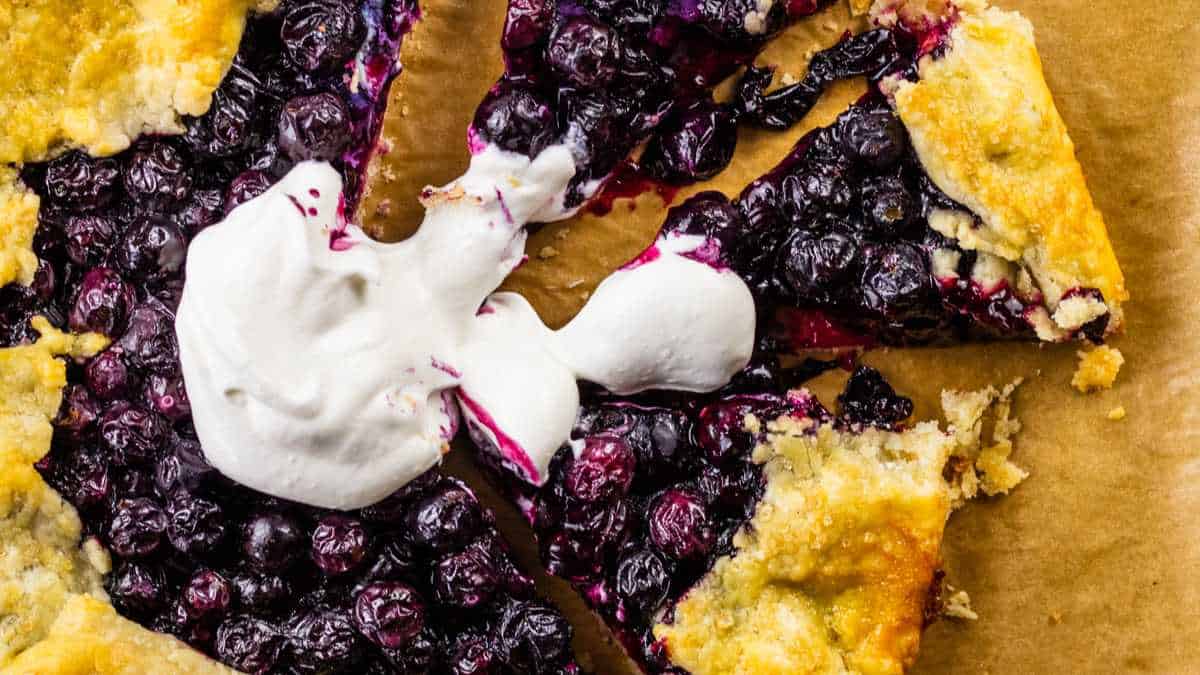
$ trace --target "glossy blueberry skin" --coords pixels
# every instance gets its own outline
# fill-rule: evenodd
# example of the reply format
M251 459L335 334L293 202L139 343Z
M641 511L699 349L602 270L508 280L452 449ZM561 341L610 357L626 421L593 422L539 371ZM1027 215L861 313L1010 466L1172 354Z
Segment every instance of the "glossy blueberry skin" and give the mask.
M124 332L134 300L134 292L132 287L114 271L105 267L96 267L89 271L84 277L80 285L79 293L70 314L69 323L72 330L79 332L96 332L109 337L116 337Z

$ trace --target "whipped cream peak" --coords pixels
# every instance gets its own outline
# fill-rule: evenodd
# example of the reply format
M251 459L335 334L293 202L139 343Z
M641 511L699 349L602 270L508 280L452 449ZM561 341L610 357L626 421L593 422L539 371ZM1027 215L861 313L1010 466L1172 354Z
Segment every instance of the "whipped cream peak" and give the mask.
M489 145L473 155L468 172L447 186L423 192L426 217L415 236L395 244L376 243L345 218L339 174L325 163L302 163L264 194L232 211L225 220L197 235L189 251L186 282L176 326L195 426L210 463L237 482L273 495L321 507L351 509L377 502L438 463L458 427L459 413L506 465L531 482L543 482L552 456L569 438L579 407L578 379L591 380L621 394L660 388L707 392L723 385L748 362L754 341L755 309L748 289L736 275L706 262L702 252L713 246L702 237L663 237L642 258L603 281L578 316L559 331L548 330L524 297L493 291L524 260L525 224L569 216L561 204L575 169L569 148L554 145L531 159Z

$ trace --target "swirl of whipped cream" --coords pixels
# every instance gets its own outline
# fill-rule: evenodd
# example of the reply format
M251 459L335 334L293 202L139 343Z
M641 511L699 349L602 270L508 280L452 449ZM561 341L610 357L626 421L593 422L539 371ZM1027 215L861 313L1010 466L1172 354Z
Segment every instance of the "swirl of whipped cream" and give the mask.
M184 375L196 429L210 463L235 481L273 495L321 507L351 509L377 502L439 462L457 429L460 408L476 431L490 440L503 461L530 482L543 482L553 453L567 441L578 410L578 379L589 379L621 394L654 388L706 391L720 387L749 361L756 317L750 291L736 275L686 256L706 242L697 238L662 239L636 262L606 278L577 317L559 331L548 330L521 296L492 292L523 259L526 223L563 217L562 197L575 169L566 146L548 147L533 160L489 146L474 156L464 177L421 195L427 214L418 233L395 245L375 242L345 219L339 174L325 163L303 162L263 195L234 209L224 221L198 234L188 252L187 279L176 323Z

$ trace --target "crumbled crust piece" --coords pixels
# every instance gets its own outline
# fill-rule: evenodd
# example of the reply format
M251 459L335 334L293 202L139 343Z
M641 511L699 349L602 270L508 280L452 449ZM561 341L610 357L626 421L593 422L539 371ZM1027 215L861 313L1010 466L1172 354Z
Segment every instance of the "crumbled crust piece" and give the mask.
M172 675L233 675L234 671L225 667L170 636L152 632L118 615L110 604L92 596L74 595L66 603L44 640L24 652L0 672L4 675L146 675L152 673L168 673Z
M871 19L876 25L891 26L901 24L917 30L942 23L959 11L977 11L987 7L987 0L875 0L872 4L870 0L851 0L857 5L868 5Z
M979 391L965 392L950 390L942 391L941 402L945 416L956 441L954 456L950 463L951 473L951 491L956 508L980 494L992 496L1009 492L1028 476L1028 472L1011 461L1013 438L1021 429L1020 421L1011 415L1011 398L1022 381L1018 379L999 390L991 386ZM989 419L992 424L991 440L986 442L983 437L985 424Z
M180 132L179 115L199 115L207 110L212 94L232 62L252 0L29 0L0 6L0 70L20 77L6 77L0 87L0 163L18 163L44 159L63 147L83 147L93 154L110 154L125 148L138 134Z
M0 166L0 287L15 282L27 285L31 283L37 268L37 260L32 250L32 244L37 225L37 217L40 201L37 195L26 188L20 181L15 170L9 167Z
M1125 407L1120 405L1111 409L1107 414L1107 418L1112 421L1119 421L1125 419L1127 413Z
M711 573L674 608L674 622L655 626L655 636L665 640L672 659L695 675L853 672L864 673L901 673L916 656L923 620L923 609L940 560L940 544L952 501L941 471L954 448L954 438L939 431L935 423L924 423L900 434L870 429L861 434L842 433L826 425L814 430L811 420L784 417L768 424L768 441L756 448L755 461L764 463L767 489L750 524L734 536L736 555L718 560Z
M1070 383L1080 392L1085 393L1111 388L1124 362L1124 357L1118 349L1105 345L1101 345L1089 350L1076 352L1079 358L1079 363Z
M941 190L979 216L979 221L954 220L952 235L962 247L984 251L1018 263L1030 271L1058 329L1069 331L1079 327L1081 317L1110 311L1109 332L1121 324L1121 303L1129 297L1101 215L1094 205L1065 126L1045 81L1030 23L1019 14L986 7L984 2L959 3L950 7L953 26L948 35L946 53L921 59L918 81L891 80L888 85L896 109L930 178ZM1103 293L1104 307L1071 307L1059 313L1059 303L1072 289L1093 289ZM911 10L931 3L878 3L881 21L890 12ZM1057 333L1047 327L1039 332L1053 338Z
M972 608L969 594L964 590L953 590L944 601L942 615L946 617L963 620L976 620L980 617Z

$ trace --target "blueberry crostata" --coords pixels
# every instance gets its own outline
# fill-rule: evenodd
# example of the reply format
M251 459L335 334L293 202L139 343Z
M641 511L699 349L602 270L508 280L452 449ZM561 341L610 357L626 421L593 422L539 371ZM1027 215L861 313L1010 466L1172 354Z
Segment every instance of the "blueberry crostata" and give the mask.
M944 394L946 426L910 422L913 406L870 367L855 368L835 406L822 405L804 382L839 363L803 357L817 350L994 339L1100 342L1120 328L1126 292L1112 249L1042 75L1029 23L982 1L849 3L871 26L813 55L803 79L773 88L773 70L754 61L771 40L833 3L816 0L508 0L503 34L504 73L481 101L466 134L472 158L461 178L418 195L426 216L412 238L381 244L354 223L366 193L404 37L420 25L418 0L37 0L0 10L0 61L21 76L0 87L0 641L0 674L191 673L565 674L586 672L572 649L572 625L540 595L470 487L437 466L453 443L466 446L531 522L546 570L571 581L645 673L900 673L914 661L922 628L942 613L941 534L952 508L977 492L1003 493L1024 476L1011 462L1010 390ZM805 135L777 167L734 198L706 191L670 210L655 242L606 279L570 323L551 330L523 296L495 290L524 260L528 232L593 204L624 170L666 186L707 181L732 161L739 125L779 131L797 124L836 80L864 78L870 91L829 126Z

